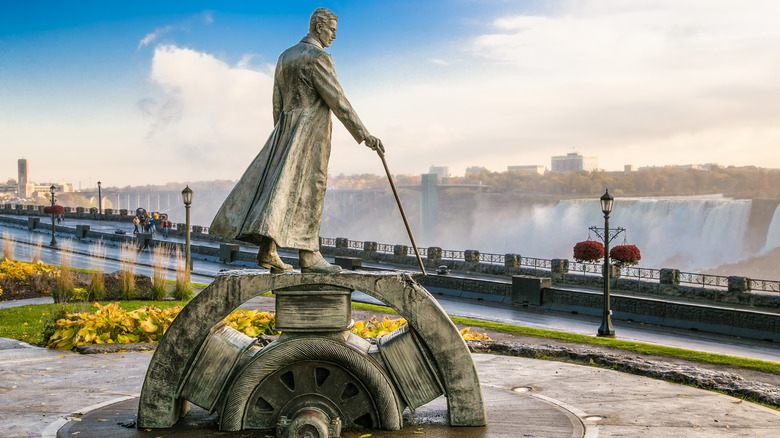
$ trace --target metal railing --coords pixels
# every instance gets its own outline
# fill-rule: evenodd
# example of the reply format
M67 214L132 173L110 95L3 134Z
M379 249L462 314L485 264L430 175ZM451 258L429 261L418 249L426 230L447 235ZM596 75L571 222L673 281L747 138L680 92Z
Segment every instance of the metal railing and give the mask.
M569 272L575 272L584 274L594 274L603 275L603 264L589 263L583 263L574 261L576 262L570 262L569 267Z
M378 243L377 248L377 252L389 254L393 254L394 252L395 245L388 244Z
M480 251L479 258L479 263L486 263L492 266L494 264L504 265L505 261L505 256L503 255L487 253L481 253Z
M679 272L679 284L696 286L704 288L720 288L727 289L729 285L729 276L683 272ZM652 282L657 283L661 281L661 270L659 269L625 266L620 269L620 278L637 280L639 282ZM582 263L574 261L569 261L568 272L577 274L599 276L603 275L603 263ZM780 293L780 281L747 279L748 290ZM552 271L553 260L529 257L520 257L520 267L537 270ZM478 262L490 265L505 265L507 257L503 254L485 253L479 252ZM464 261L468 251L441 249L441 263ZM381 243L376 243L376 252L386 254L394 254L396 245ZM348 240L347 248L355 250L364 250L364 242ZM337 238L320 237L320 245L335 247ZM428 247L417 247L423 258L427 257ZM409 247L407 255L413 255L413 248Z
M680 272L679 279L680 284L691 284L703 287L713 287L728 288L728 277L726 276L711 275L694 273Z
M442 260L461 261L465 259L465 251L459 250L442 250L442 254L441 258Z
M552 270L552 260L548 259L544 259L527 257L523 257L521 260L521 267L544 270Z
M659 269L645 268L639 268L630 266L632 267L623 267L621 271L621 275L625 278L629 278L636 279L640 281L645 281L660 282L661 276L661 272Z
M758 280L750 279L749 285L751 290L757 291L776 292L780 292L780 281L764 280Z

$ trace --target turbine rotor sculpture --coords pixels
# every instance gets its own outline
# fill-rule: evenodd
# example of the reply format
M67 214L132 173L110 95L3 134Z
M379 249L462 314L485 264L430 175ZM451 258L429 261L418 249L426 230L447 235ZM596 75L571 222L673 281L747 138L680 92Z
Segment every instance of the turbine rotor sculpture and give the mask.
M468 349L457 329L433 297L408 274L395 272L323 274L300 274L296 272L275 275L249 270L223 272L181 311L159 344L150 363L140 398L137 424L138 428L170 428L187 412L189 402L219 415L219 428L225 431L276 429L277 437L339 437L342 428L362 427L372 429L397 430L403 427L403 412L407 407L412 411L443 394L447 396L450 426L482 426L486 424L484 404L476 370ZM408 325L379 338L373 344L348 331L352 324L350 293L359 290L384 302L408 321ZM269 290L276 294L276 328L282 332L278 339L268 345L226 326L221 320L244 302Z

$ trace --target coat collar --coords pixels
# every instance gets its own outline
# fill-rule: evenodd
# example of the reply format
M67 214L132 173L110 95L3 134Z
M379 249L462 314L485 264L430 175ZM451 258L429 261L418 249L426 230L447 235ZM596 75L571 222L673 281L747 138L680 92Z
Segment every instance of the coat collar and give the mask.
M323 46L322 45L318 39L311 34L307 34L301 41L301 43L304 43L311 44L318 48L322 50L324 50Z

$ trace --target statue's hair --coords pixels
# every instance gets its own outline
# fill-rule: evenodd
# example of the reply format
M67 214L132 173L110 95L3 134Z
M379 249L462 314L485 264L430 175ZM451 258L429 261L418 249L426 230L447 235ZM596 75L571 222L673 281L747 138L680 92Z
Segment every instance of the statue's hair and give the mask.
M331 20L337 21L337 16L329 10L325 8L320 7L315 10L312 14L310 18L309 28L309 32L315 32L317 24L320 23L324 25L328 25Z

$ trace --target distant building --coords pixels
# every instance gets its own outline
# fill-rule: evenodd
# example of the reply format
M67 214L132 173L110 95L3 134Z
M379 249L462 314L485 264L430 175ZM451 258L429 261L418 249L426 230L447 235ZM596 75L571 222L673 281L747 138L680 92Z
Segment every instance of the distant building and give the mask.
M18 185L15 180L10 179L5 183L0 185L0 198L10 198L17 197L18 189Z
M514 166L507 166L507 170L510 172L516 172L526 174L536 174L543 175L545 171L545 167L541 165L516 165Z
M449 168L446 166L430 166L429 171L428 173L437 175L440 179L448 178L450 176L449 172Z
M624 172L629 173L633 171L633 165L627 164L628 165L624 165Z
M553 156L551 160L551 172L566 172L589 171L593 171L598 169L598 159L595 157L585 157L577 153L569 153L565 156Z
M29 183L28 163L26 159L23 158L18 160L18 176L17 185L18 183L17 196L20 198L29 198L32 194L31 187Z
M46 183L42 184L28 183L27 185L31 193L30 197L39 198L50 198L51 194L50 192L50 188L53 184L56 187L55 192L57 194L74 192L74 189L71 183L62 182L60 183Z
M465 174L466 176L471 175L478 175L484 172L487 172L488 170L487 168L479 166L470 166L465 169Z

